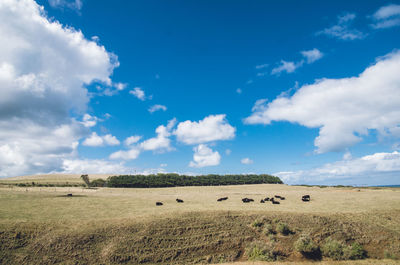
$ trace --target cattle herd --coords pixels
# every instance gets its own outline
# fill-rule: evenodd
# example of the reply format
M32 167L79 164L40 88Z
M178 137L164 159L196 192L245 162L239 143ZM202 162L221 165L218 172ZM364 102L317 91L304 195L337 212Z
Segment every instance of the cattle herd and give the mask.
M271 202L273 204L280 204L280 200L281 201L285 200L285 197L279 195L275 195L272 197L267 197L263 199L260 200L260 204L261 203ZM303 195L301 200L304 202L309 202L311 197L309 196L311 195ZM242 198L242 202L245 203L255 202L254 201L254 199L245 197L246 198ZM217 198L217 202L228 200L228 197L222 197L218 199ZM177 198L176 201L178 203L183 203L185 202L181 199ZM161 206L164 204L161 202L156 202L156 206Z

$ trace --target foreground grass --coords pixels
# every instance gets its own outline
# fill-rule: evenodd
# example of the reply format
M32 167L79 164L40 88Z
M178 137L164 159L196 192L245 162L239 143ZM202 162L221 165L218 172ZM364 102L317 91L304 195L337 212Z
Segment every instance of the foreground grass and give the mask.
M167 264L213 263L248 260L244 249L253 241L272 242L277 253L276 259L297 262L307 262L304 257L294 249L294 244L303 233L309 234L320 247L328 236L350 244L356 242L363 245L372 260L329 263L324 257L321 264L394 264L383 260L385 251L394 257L400 257L400 189L361 190L354 188L293 187L285 185L264 184L238 186L161 188L157 189L114 189L104 188L96 189L70 188L29 188L7 187L0 188L0 264L80 264L146 263ZM264 232L268 224L286 223L291 232L285 235L280 233L268 235ZM276 193L287 198L278 205L258 203L260 199ZM244 204L240 201L244 196L256 199L254 203ZM311 202L303 203L300 199L303 194L311 194ZM229 196L228 201L216 202L216 198ZM176 204L176 197L184 200L184 204ZM155 201L161 201L165 204L160 207L155 206ZM66 193L73 193L73 197L66 197ZM370 263L374 259L380 259L378 263Z

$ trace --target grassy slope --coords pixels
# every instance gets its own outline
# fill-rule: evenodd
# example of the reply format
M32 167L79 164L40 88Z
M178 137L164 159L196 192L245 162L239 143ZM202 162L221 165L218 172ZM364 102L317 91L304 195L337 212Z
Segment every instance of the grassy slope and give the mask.
M302 232L310 232L316 242L321 243L328 235L351 243L355 240L364 244L371 258L382 258L384 249L400 256L400 189L361 190L349 188L292 187L284 185L257 185L213 187L191 187L148 189L106 189L90 190L78 188L0 188L0 263L74 263L78 260L84 263L174 263L185 264L199 262L214 262L238 260L245 260L244 251L245 246L254 239L269 240L262 232L249 226L256 219L263 219L265 224L279 220L286 222L295 233L288 236L276 235L277 247L286 261L303 261L302 256L293 251L293 243ZM279 205L261 204L257 201L266 195L279 194L287 198ZM243 204L239 199L246 196L256 199L256 204ZM309 203L303 203L299 199L302 194L310 194L313 200ZM217 203L216 198L228 195L228 201ZM184 199L185 204L177 204L174 200L178 197ZM155 207L155 201L163 201L165 206ZM63 197L67 192L82 196Z

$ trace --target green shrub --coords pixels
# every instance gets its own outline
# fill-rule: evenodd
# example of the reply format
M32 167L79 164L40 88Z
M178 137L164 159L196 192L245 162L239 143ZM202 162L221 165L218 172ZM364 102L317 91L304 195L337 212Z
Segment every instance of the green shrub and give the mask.
M344 248L344 258L353 260L362 259L366 258L367 254L363 247L363 246L356 242L351 245L352 246L346 246L348 247Z
M345 245L338 241L334 240L330 238L327 238L322 248L322 254L327 257L329 257L335 260L340 260L344 259L344 251Z
M256 219L252 224L253 227L261 227L263 224L262 220L260 220Z
M275 234L275 232L272 225L270 224L266 224L264 230L265 235L268 235Z
M249 260L254 261L272 261L276 260L276 256L274 252L274 246L272 242L266 243L262 241L253 241L246 250L246 254L247 254Z
M299 237L299 239L294 243L294 247L296 250L304 255L309 255L317 252L318 250L319 252L319 247L314 243L311 237L307 234L304 234Z
M91 187L105 187L106 185L106 181L103 179L96 179L90 182Z
M385 250L384 253L384 258L387 259L397 260L398 258L398 257L389 251L387 250Z
M286 223L280 222L276 225L276 231L284 235L287 235L291 232L288 225Z

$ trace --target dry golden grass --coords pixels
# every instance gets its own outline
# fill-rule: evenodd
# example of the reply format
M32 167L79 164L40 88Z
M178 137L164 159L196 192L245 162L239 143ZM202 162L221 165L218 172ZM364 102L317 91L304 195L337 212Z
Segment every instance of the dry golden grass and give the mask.
M400 261L392 260L379 260L370 259L366 260L362 260L342 261L335 261L305 262L301 262L301 265L316 265L314 264L323 265L390 265L399 264L400 262ZM242 262L224 263L221 265L294 265L299 264L298 260L297 262Z
M226 260L245 260L244 247L253 240L269 240L262 232L254 230L250 224L256 219L262 219L268 222L278 219L288 224L295 234L288 236L276 236L277 243L285 255L287 261L296 261L296 263L283 262L279 263L232 263L236 265L287 264L310 264L293 252L293 243L303 231L310 231L320 245L326 237L332 235L339 239L362 242L373 258L382 258L385 249L396 255L400 255L400 188L369 189L349 188L326 188L265 184L257 185L131 189L104 188L90 189L71 187L21 187L0 185L0 237L5 248L0 247L0 262L25 264L66 262L79 258L84 263L103 263L134 262L169 264L185 264L208 261L214 263ZM370 264L397 264L395 260L372 260L337 262L323 260L319 264L325 265ZM260 199L278 194L287 198L278 205L259 203ZM25 178L36 182L65 181L61 176L43 176L42 180ZM300 197L305 194L311 195L311 202L303 203ZM245 204L240 200L244 197L253 198L256 202ZM227 201L217 202L218 197L230 197ZM185 200L182 205L175 202L176 197ZM165 204L159 207L155 205L156 200ZM79 174L71 178L81 182ZM73 197L66 197L66 193L73 193ZM11 180L21 182L20 178Z
M324 213L350 213L400 210L400 189L385 189L331 188L307 187L270 184L254 185L195 187L158 188L149 189L109 188L89 189L69 187L31 187L27 188L19 187L0 187L0 220L36 221L45 220L58 220L75 219L86 220L97 219L135 218L148 216L199 211L267 212ZM277 194L287 198L278 205L267 203L263 204L259 203L259 199ZM303 203L300 199L303 194L311 194L311 202ZM254 203L243 204L241 200L244 196L256 199ZM229 196L228 201L216 202L218 197ZM165 206L158 207L154 206L156 201L162 201ZM174 200L179 197L184 200L184 204L179 204ZM69 193L80 196L70 197L60 197Z

